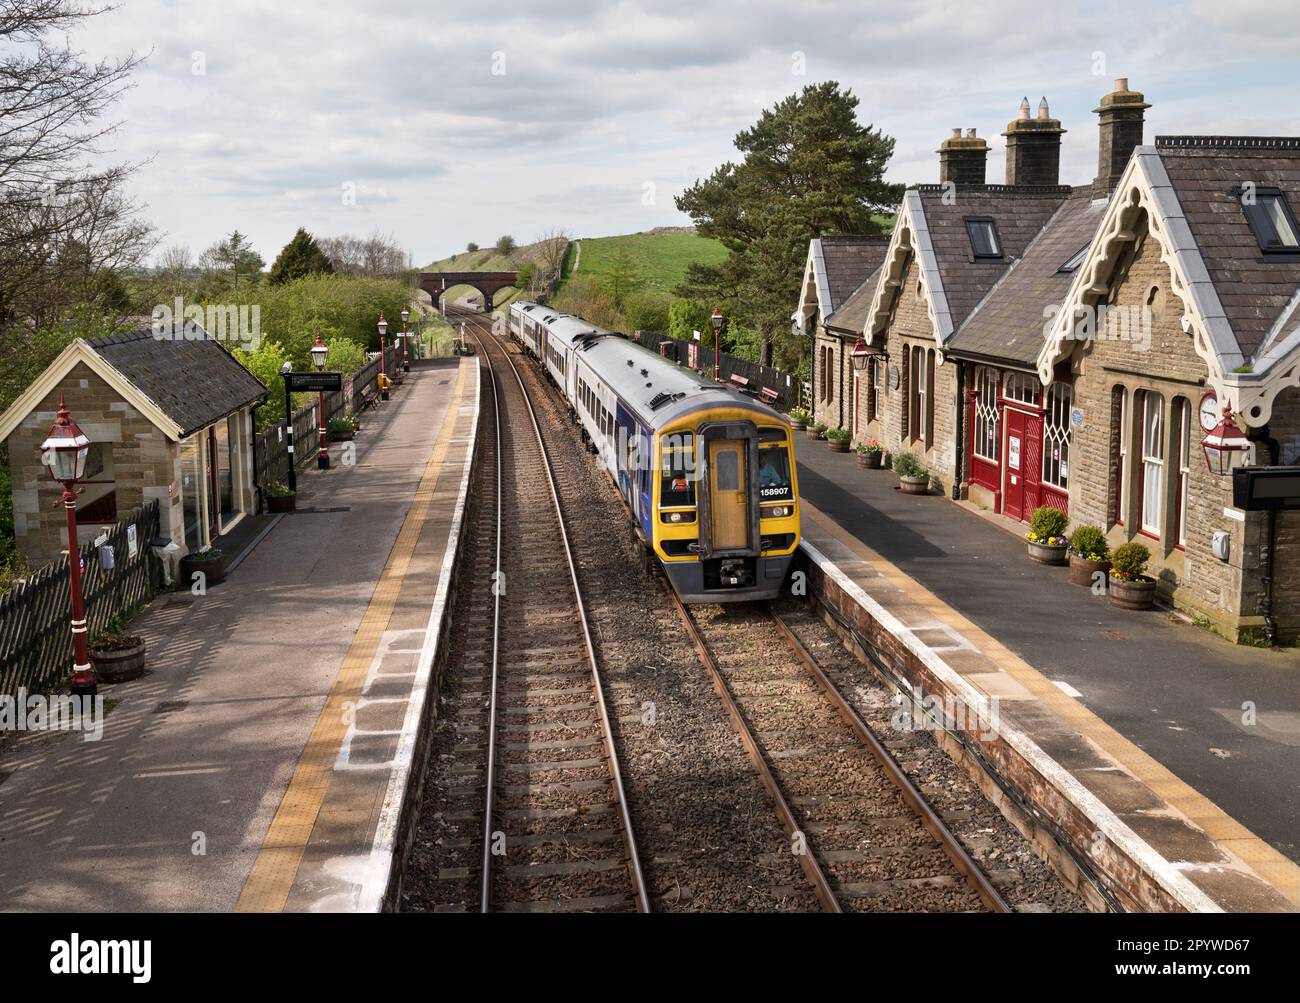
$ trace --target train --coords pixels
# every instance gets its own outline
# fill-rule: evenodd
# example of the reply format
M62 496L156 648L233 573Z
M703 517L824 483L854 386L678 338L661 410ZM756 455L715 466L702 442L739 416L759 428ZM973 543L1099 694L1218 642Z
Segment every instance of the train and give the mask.
M799 497L792 430L787 418L747 393L681 367L621 334L534 302L516 301L507 310L507 332L541 367L567 403L587 442L616 486L646 557L658 561L676 594L687 604L769 600L780 595L800 539Z

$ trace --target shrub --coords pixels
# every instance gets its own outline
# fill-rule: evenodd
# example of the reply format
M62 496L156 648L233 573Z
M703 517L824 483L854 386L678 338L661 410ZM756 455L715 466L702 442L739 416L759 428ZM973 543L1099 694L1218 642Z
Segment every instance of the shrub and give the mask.
M792 421L797 421L808 422L811 417L810 413L805 409L801 408L794 408L789 412L789 416Z
M223 557L223 551L219 548L210 546L197 551L191 552L187 555L187 559L192 562L200 562L217 561Z
M928 477L928 470L914 455L908 452L904 452L895 456L892 464L894 472L901 477Z
M343 416L339 415L332 418L328 421L327 426L329 432L337 434L345 434L351 432L355 432L357 425L356 419L352 416Z
M873 438L869 438L858 446L857 451L862 454L873 454L882 452L883 448L879 442Z
M1070 546L1070 552L1084 560L1099 562L1105 562L1109 557L1109 545L1104 533L1100 528L1094 525L1084 525L1075 529L1071 537Z
M274 498L287 497L291 496L295 493L284 482L278 481L270 481L264 485L265 496Z
M828 426L823 423L814 423L809 427L815 432L820 435L825 433Z
M1031 531L1027 537L1033 542L1049 545L1058 545L1065 542L1064 535L1069 520L1064 512L1050 506L1041 506L1034 510L1031 519Z
M1149 549L1144 545L1134 541L1117 547L1111 557L1111 577L1126 581L1135 581L1143 577L1151 555Z
M835 441L844 441L851 438L851 433L847 428L840 427L826 429L825 436L828 440Z

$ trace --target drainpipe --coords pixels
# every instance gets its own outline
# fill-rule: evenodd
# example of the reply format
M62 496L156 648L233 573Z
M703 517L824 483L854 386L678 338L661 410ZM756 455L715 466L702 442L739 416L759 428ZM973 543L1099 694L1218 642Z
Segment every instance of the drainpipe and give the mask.
M954 478L951 493L953 500L960 500L962 487L966 479L965 467L967 452L965 445L965 420L966 414L965 387L966 363L956 362L956 398L957 410L955 426L955 453Z
M1267 513L1268 527L1268 540L1265 567L1262 581L1265 586L1264 611L1266 638L1269 647L1276 646L1277 630L1273 614L1274 558L1276 542L1277 509L1269 509ZM1268 446L1271 465L1278 465L1280 454L1280 443L1268 433L1268 428L1266 424L1260 431L1260 440Z
M837 335L838 348L837 355L839 374L838 410L839 416L837 427L844 428L844 402L845 396L844 367L845 347L844 340Z

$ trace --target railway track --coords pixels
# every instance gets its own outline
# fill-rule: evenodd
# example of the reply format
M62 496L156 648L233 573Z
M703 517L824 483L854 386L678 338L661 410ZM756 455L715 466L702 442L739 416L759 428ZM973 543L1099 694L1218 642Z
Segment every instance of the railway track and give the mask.
M1012 911L1001 895L802 642L783 618L767 604L689 608L665 588L774 806L801 867L823 909L830 912L917 909Z
M463 625L466 663L447 707L459 740L439 767L450 782L436 794L442 829L438 859L438 911L651 911L610 726L609 712L560 502L534 410L516 366L483 319L470 318L466 324L487 370L483 384L490 389L473 581L463 586L477 596Z

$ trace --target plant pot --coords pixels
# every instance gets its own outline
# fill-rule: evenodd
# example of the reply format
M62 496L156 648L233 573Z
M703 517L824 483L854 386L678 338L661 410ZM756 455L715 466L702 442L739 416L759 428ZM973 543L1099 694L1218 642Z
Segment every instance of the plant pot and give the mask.
M140 678L144 673L146 657L146 645L143 639L136 639L136 643L127 649L97 651L93 647L89 653L97 681L108 684L121 683Z
M1108 588L1111 605L1123 609L1136 611L1149 609L1153 606L1157 584L1154 578L1144 576L1134 581L1130 581L1114 578L1110 579Z
M806 431L807 427L807 421L791 420L791 426L794 431Z
M202 572L205 576L205 581L207 585L219 584L226 579L227 558L226 554L217 559L201 560L194 560L188 555L180 561L180 580L177 584L187 589L194 580L193 575L197 572Z
M1050 545L1027 541L1029 559L1041 564L1057 566L1065 565L1068 554L1068 544Z
M354 432L350 430L345 432L341 432L329 431L328 438L330 442L345 442L352 441L354 437Z
M849 451L850 443L848 439L828 439L826 440L831 451L841 453L845 453Z
M880 469L882 465L883 453L879 451L875 452L863 453L858 453L858 462L860 466L869 469Z
M269 513L285 513L294 511L296 506L296 494L291 494L284 496L268 496L266 500Z
M816 439L820 439L824 437L824 432L819 431L809 425L805 430L807 435L811 438Z
M900 476L900 489L903 494L923 495L928 493L930 480L928 476Z
M1096 572L1100 572L1105 576L1109 569L1109 561L1095 561L1087 560L1071 554L1069 558L1069 579L1071 583L1090 588L1094 584Z

